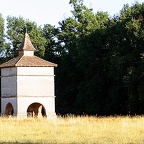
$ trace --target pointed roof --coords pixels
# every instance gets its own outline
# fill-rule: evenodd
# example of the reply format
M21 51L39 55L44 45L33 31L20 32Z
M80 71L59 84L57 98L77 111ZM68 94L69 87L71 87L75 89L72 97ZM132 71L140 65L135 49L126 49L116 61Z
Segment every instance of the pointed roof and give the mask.
M57 67L57 64L47 61L36 56L32 55L28 56L23 54L21 55L19 52L19 56L8 61L0 65L0 68L13 67ZM24 39L23 39L21 44L18 50L21 51L34 51L35 49L31 42L28 34L26 32Z
M25 35L23 39L19 48L19 50L23 50L34 51L35 49L31 42L31 41L29 36L26 32Z

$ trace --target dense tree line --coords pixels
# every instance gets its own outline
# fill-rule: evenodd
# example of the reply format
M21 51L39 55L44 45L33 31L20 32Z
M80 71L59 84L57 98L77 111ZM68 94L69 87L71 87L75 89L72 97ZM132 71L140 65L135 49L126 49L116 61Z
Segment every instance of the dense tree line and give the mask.
M1 63L17 55L16 49L19 47L25 32L27 30L32 42L36 49L37 49L35 54L47 60L57 63L59 65L56 69L56 112L62 114L70 113L77 114L107 115L118 114L144 114L144 4L135 3L132 6L126 5L121 9L120 13L111 17L105 12L98 12L95 14L92 9L87 8L83 3L83 0L70 0L70 4L73 7L72 16L59 22L59 26L57 27L48 24L38 27L36 23L28 20L25 20L21 17L18 18L14 17L7 17L7 28L4 34L4 20L0 14L0 55Z

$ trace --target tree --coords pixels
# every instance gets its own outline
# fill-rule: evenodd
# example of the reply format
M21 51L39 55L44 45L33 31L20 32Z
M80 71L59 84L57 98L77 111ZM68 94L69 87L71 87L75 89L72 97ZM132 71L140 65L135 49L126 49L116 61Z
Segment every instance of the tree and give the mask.
M113 85L111 85L111 92L114 92L113 94L111 93L111 95L116 95L119 97L118 102L121 98L121 106L126 110L123 110L127 113L129 112L132 114L138 114L142 112L143 106L143 98L142 94L139 93L143 92L140 90L143 84L140 82L144 80L143 79L142 66L143 68L143 59L141 56L143 52L143 40L144 36L143 29L143 14L144 5L142 5L137 3L130 7L128 6L130 5L125 5L121 11L120 16L115 18L114 18L116 22L114 26L109 30L109 34L111 38L109 40L111 49L111 55L110 61L111 65L110 70L110 75L113 82ZM115 96L112 97L116 100ZM119 85L115 86L113 86L117 84ZM140 95L142 96L140 99Z
M83 0L76 1L71 0L70 3L74 9L72 12L73 16L65 20L60 23L60 32L57 39L63 43L63 48L65 52L62 56L62 60L58 68L58 72L57 77L60 77L57 81L57 85L58 89L57 96L58 94L57 103L58 107L61 107L60 112L69 113L69 112L74 113L81 114L84 112L93 114L101 110L96 106L100 102L99 98L102 99L100 95L100 90L102 93L103 85L99 85L104 80L100 75L102 71L103 73L105 65L101 66L100 63L102 63L105 58L104 47L101 41L103 39L102 35L104 29L106 28L109 21L108 14L106 13L99 12L96 14L93 13L92 9L88 9L87 7L83 5ZM100 77L99 81L95 80ZM96 65L97 66L101 69L97 69ZM98 95L95 95L97 91ZM98 89L95 88L98 86ZM101 30L102 32L100 32L100 28Z
M143 28L143 5L137 3L130 7L126 4L118 15L110 19L107 13L99 12L94 14L92 10L85 7L82 0L71 0L70 3L74 9L72 12L73 16L64 20L60 24L60 32L58 35L58 39L63 45L64 54L60 57L62 59L58 69L58 75L57 85L58 89L57 93L58 97L57 99L58 106L61 107L60 112L68 113L69 112L95 114L105 115L114 114L142 113L144 109L143 104L144 100L143 89Z
M23 38L26 31L27 31L30 36L31 40L33 44L36 49L36 55L43 57L44 55L45 50L44 46L46 42L44 38L42 36L41 32L41 28L39 27L37 27L36 23L32 22L28 21L30 20L25 20L21 17L18 18L14 17L7 17L7 37L9 44L9 46L7 50L7 56L10 57L10 58L15 56L16 54L17 56L16 48L17 50Z
M59 32L58 28L56 28L53 26L49 24L45 24L43 28L42 29L42 35L44 39L45 37L46 42L44 46L45 48L44 58L47 60L57 63L59 63L59 60L62 52L61 49L62 48L58 41L57 36Z
M18 48L25 32L26 28L37 51L37 55L42 57L47 60L49 60L58 64L56 71L56 112L62 114L70 113L79 114L96 114L100 115L123 114L144 114L144 72L143 74L144 66L144 47L143 49L144 41L144 4L135 3L131 7L125 4L119 14L111 18L107 13L101 12L94 14L93 10L88 8L83 4L83 0L70 0L70 4L73 8L72 12L72 16L60 22L57 28L46 23L43 28L38 26L33 22L31 22L22 18L8 17L7 44L5 41L4 48L6 57L13 57L16 53L16 48ZM3 45L3 38L1 38L1 44Z
M2 63L2 58L4 55L4 20L1 14L0 15L0 58Z

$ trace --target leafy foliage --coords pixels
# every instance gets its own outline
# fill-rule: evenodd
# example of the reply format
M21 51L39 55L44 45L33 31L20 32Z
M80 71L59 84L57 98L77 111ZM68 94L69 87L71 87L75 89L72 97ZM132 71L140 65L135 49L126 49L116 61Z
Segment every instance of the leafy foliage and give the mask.
M4 59L10 58L16 56L16 50L19 46L25 32L26 28L31 38L32 42L37 50L36 54L44 59L49 60L58 64L58 68L56 68L56 109L57 113L65 114L67 113L100 115L123 114L143 114L144 112L144 69L144 4L135 3L131 6L125 4L119 14L111 18L106 12L98 12L94 14L93 10L88 8L83 4L83 0L70 0L70 4L73 8L72 12L72 16L60 22L57 28L49 24L46 24L42 27L38 27L36 23L25 20L21 17L17 18L15 17L7 17L7 31L6 36L8 41L4 41L3 29L4 23L1 15L0 22L1 27L0 32L2 35L0 38L0 46L4 48L0 52L4 49L5 51L5 55Z
M7 38L9 42L9 50L8 48L7 53L8 57L13 57L18 54L17 53L16 50L18 49L23 38L25 32L28 31L29 34L31 38L31 40L33 44L36 49L36 55L43 57L44 55L45 49L44 44L45 46L46 40L42 37L41 30L41 29L37 27L36 23L32 22L28 21L30 20L25 20L21 17L18 18L14 17L7 17Z
M4 53L4 20L1 14L0 15L0 58L2 58Z

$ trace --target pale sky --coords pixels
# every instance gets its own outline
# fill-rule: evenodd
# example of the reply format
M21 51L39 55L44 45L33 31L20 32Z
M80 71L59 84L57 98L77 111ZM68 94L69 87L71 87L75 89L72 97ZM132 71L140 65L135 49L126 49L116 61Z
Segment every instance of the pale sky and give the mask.
M71 12L72 8L70 4L69 5L69 0L0 0L0 12L5 20L7 16L14 16L18 17L20 16L24 18L24 19L28 19L37 23L38 26L45 24L49 24L57 26L59 21L61 21L71 15L70 10ZM115 14L120 13L118 12L122 9L123 5L128 3L131 6L134 2L135 4L135 0L84 0L84 4L89 8L93 8L93 10L96 14L97 11L102 11L106 12L106 11L112 16ZM144 1L142 0L137 0L137 2L141 3Z

